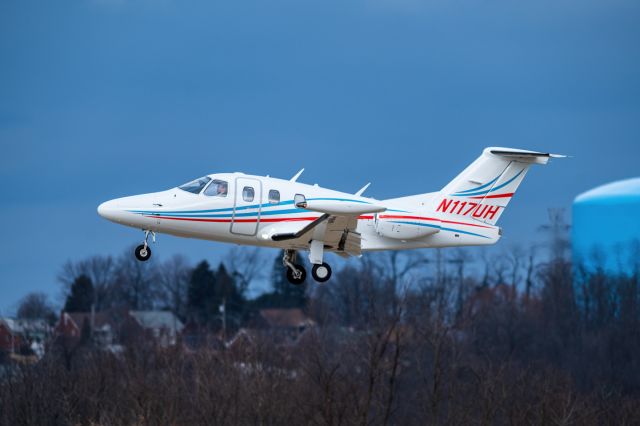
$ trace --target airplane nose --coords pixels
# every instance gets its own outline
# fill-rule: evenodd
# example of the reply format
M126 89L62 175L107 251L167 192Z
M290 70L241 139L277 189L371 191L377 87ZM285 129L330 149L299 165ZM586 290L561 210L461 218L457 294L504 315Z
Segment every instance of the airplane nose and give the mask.
M116 207L115 203L112 199L111 201L104 202L98 206L97 211L100 216L106 219L114 221L116 218L120 210Z
M157 225L157 219L141 214L152 206L151 200L155 200L156 196L150 197L151 193L114 199L104 202L97 207L97 213L102 217L112 222L123 225L146 229L151 229L151 225Z

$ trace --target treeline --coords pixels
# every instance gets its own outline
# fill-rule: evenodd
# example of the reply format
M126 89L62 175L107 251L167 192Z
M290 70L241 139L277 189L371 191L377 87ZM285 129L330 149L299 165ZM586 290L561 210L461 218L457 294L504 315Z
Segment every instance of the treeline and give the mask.
M257 334L241 347L188 349L181 346L162 349L146 342L117 355L86 348L65 365L54 350L39 363L0 378L0 414L3 424L33 424L49 418L52 424L564 424L637 424L640 412L640 272L632 266L627 274L609 275L602 269L570 264L562 244L555 244L551 256L515 249L474 258L465 250L373 254L343 265L327 284L296 287L286 284L279 257L264 257L257 251L239 251L232 257L238 261L213 266L203 263L192 267L178 257L157 264L95 258L66 265L60 278L68 288L67 304L75 299L73 288L83 275L90 280L94 294L83 299L105 310L125 303L136 309L160 308L172 310L182 318L199 322L212 332L220 330L220 305L226 305L231 324L238 329L258 306L284 307L302 306L318 325L305 333L295 345L280 345L267 334ZM272 281L273 289L256 300L246 300L246 290L257 279ZM257 271L272 270L271 277L258 277Z
M192 266L183 256L177 255L161 262L156 258L147 262L139 262L131 255L132 250L126 250L120 257L104 256L94 256L78 261L68 261L62 267L57 279L61 286L62 303L56 307L44 293L30 293L21 300L17 309L17 317L24 319L46 319L52 326L57 321L60 311L71 312L97 312L113 310L167 310L173 312L181 321L197 323L206 331L215 332L222 326L221 310L224 309L227 323L231 329L241 327L259 309L273 307L287 308L294 307L305 308L308 298L307 286L291 286L285 278L281 252L249 248L237 248L230 251L224 260L214 265L204 260ZM249 299L249 288L252 283L263 288L258 298Z

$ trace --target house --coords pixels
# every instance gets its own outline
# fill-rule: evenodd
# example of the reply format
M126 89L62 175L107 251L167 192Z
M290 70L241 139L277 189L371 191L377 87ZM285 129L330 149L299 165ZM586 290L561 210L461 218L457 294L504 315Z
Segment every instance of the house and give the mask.
M116 338L115 334L117 326L111 315L105 312L62 312L59 320L55 327L55 333L56 337L66 339L70 341L79 341L83 336L83 330L87 338L94 342L97 346L105 348L114 343Z
M152 339L161 345L166 346L175 344L178 336L184 327L182 323L173 313L165 311L131 311L119 309L100 312L63 312L55 328L56 338L70 342L78 342L84 338L89 339L97 346L104 349L114 349L120 344L135 345L141 337Z
M45 320L39 319L22 319L0 318L0 352L10 353L27 352L34 353L38 357L44 356L44 344L51 333L51 329Z
M282 331L290 333L301 334L307 328L315 325L315 322L308 317L306 315L300 308L272 308L270 309L263 309L259 311L259 317L258 324L263 328L268 328L275 331Z
M8 318L2 318L0 321L0 352L15 353L19 350L23 343L21 330L17 324L16 320Z
M130 311L129 316L145 335L153 338L161 346L168 346L176 344L179 336L184 329L184 325L171 311Z
M311 319L299 308L271 308L259 310L257 316L251 323L249 328L240 329L236 335L226 343L227 348L242 346L254 343L259 340L264 339L283 345L295 344L305 331L315 326L315 322Z

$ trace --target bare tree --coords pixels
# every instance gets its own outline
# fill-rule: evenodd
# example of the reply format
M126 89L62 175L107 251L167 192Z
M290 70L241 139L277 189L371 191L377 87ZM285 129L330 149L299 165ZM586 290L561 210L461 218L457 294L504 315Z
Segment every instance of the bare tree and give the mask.
M226 263L230 272L237 281L238 288L242 295L245 295L252 281L265 277L267 273L271 271L271 267L270 262L265 260L263 249L256 247L244 247L238 246L232 248L226 257Z
M96 310L101 310L109 307L109 299L110 287L114 284L114 280L116 275L116 264L111 256L93 256L77 262L67 261L63 266L57 278L59 282L63 285L63 297L65 300L69 293L71 285L76 279L82 275L88 276L93 284L94 288L94 303Z
M460 319L463 312L464 303L468 295L468 289L465 283L465 269L468 263L472 260L472 256L464 249L458 248L453 251L452 254L447 261L450 264L454 265L456 271L456 275L458 283L457 287L456 308L456 318Z
M175 255L159 265L157 277L157 283L159 287L158 296L158 300L160 304L170 308L177 316L183 319L187 316L186 308L187 304L189 277L192 269L187 260L182 255Z
M51 323L55 322L56 314L48 299L48 297L45 293L34 292L26 295L20 302L17 312L18 319L42 319Z
M158 289L155 285L158 279L158 275L155 266L154 258L145 262L141 262L129 254L132 250L126 250L118 260L116 267L116 272L113 284L109 287L109 291L107 297L111 307L125 306L135 310L146 310L151 309L155 306L157 297Z
M537 267L536 260L536 246L532 245L529 250L527 258L525 276L525 303L529 303L531 295L531 291L533 287L533 279L536 267Z
M510 267L510 277L511 293L515 298L517 294L517 287L520 277L520 270L522 265L522 261L524 257L524 252L521 247L513 245L507 252L506 259Z

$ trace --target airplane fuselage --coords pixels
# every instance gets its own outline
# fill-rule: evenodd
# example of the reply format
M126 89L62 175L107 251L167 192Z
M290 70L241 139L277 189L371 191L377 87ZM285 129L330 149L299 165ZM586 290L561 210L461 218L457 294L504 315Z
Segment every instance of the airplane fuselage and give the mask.
M306 247L298 242L271 240L274 230L298 229L301 223L313 222L323 214L296 207L294 201L295 194L302 194L309 200L325 200L335 203L356 203L381 205L386 208L385 212L358 215L356 231L362 238L362 251L407 249L415 248L494 244L499 237L499 228L467 219L441 221L434 212L432 198L428 194L413 202L388 200L383 201L327 189L318 186L269 177L247 175L240 173L209 174L211 181L221 181L227 183L227 192L223 195L206 195L205 191L195 194L176 187L170 190L115 199L102 204L98 210L101 215L114 222L131 227L184 237L266 247L302 249ZM407 238L387 237L380 231L383 226L392 226L410 234ZM412 238L410 228L415 228L418 238ZM418 236L421 230L438 232L426 232L425 236ZM325 248L336 251L338 246Z

